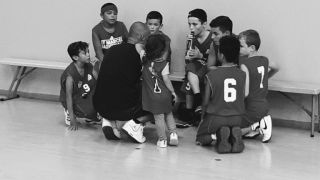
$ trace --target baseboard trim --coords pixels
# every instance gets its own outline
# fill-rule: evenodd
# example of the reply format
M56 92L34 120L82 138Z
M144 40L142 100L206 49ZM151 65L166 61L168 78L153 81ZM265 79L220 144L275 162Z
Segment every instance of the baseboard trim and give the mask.
M286 127L298 129L302 129L309 130L311 129L311 122L306 122L291 120L280 119L276 118L272 118L273 126ZM315 131L318 131L319 128L318 123L315 122Z
M53 101L58 102L59 100L59 95L46 94L38 93L34 93L24 92L18 91L17 93L20 97L32 99L45 100L49 101ZM8 94L8 90L6 90L0 89L0 95L6 96Z

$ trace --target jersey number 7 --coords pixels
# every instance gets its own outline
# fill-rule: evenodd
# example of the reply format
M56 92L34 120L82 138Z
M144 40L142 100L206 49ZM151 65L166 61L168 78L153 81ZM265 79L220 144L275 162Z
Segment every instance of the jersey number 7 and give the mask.
M257 66L258 73L261 74L260 88L261 88L265 87L263 85L263 81L265 70L264 66L259 66L258 68Z

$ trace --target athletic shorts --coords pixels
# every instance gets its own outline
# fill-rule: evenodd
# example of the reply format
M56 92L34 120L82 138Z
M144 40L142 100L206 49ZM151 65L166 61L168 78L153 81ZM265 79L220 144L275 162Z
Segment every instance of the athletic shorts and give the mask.
M188 81L187 76L188 72L192 72L194 74L198 76L200 84L199 83L200 89L203 86L204 78L207 72L207 68L206 64L202 64L202 63L198 61L194 61L187 64L186 65L186 78L185 76L184 81L181 88L181 91L186 93L187 94L193 94L192 90Z

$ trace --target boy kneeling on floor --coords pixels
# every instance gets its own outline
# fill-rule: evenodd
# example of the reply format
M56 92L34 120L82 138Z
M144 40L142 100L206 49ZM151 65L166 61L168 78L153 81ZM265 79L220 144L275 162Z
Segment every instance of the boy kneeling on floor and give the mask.
M202 145L209 145L217 139L216 145L218 153L241 153L244 149L244 144L242 140L241 130L240 128L242 117L245 112L244 98L248 93L248 86L245 72L241 71L238 65L240 45L239 40L233 36L225 36L220 39L220 44L218 54L218 59L222 65L220 66L210 68L210 69L206 76L205 93L202 106L202 118L197 132L196 143Z

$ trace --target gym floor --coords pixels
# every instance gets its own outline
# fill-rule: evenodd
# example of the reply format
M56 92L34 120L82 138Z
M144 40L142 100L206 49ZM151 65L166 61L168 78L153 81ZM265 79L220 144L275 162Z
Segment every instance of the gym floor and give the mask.
M157 139L154 124L148 124L145 129L146 143L138 144L131 142L128 138L118 141L108 141L104 136L99 126L84 126L77 131L69 131L64 123L64 117L60 102L54 102L20 98L0 103L0 180L45 180L50 179L54 180L107 179L177 179L229 179L246 179L286 180L301 179L308 180L320 178L320 135L317 131L312 139L309 130L294 129L279 127L274 127L272 141L266 144L261 143L259 138L251 140L245 140L245 149L243 153L237 154L218 154L213 147L203 147L195 145L196 128L192 127L184 129L178 129L179 141L179 147L157 148L156 143Z

